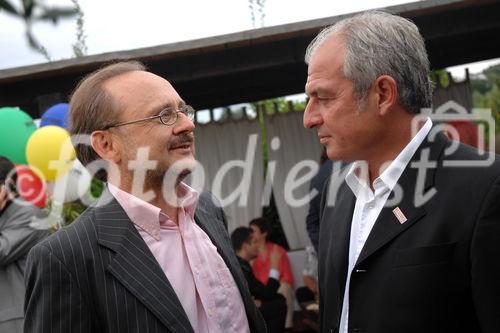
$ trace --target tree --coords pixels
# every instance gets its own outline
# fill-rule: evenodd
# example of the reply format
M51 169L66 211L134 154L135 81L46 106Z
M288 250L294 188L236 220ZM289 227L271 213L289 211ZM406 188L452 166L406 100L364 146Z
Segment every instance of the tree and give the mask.
M42 55L48 60L50 60L50 56L46 49L34 36L32 30L33 23L38 22L52 22L54 25L58 23L59 19L72 17L78 13L78 9L74 7L50 6L45 5L42 0L20 0L20 8L12 3L11 0L0 0L0 13L2 11L23 21L25 25L25 35L30 47Z
M500 64L485 69L482 73L482 75L472 80L473 97L474 107L489 108L492 110L492 114L496 122L496 133L500 133Z
M251 17L252 24L254 28L262 27L264 26L265 12L265 1L267 0L249 0L249 6ZM259 21L261 22L257 22L257 20ZM257 16L258 13L258 18Z
M71 0L77 12L76 30L76 34L77 42L72 45L73 51L75 57L81 57L86 55L87 51L86 40L86 36L84 32L84 14L77 0Z

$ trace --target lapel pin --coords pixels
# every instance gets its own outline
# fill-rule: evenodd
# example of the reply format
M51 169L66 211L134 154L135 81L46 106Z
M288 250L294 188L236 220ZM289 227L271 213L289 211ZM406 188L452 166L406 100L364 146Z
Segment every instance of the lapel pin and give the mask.
M401 224L405 223L407 220L406 216L403 213L399 207L397 207L392 211L398 220Z

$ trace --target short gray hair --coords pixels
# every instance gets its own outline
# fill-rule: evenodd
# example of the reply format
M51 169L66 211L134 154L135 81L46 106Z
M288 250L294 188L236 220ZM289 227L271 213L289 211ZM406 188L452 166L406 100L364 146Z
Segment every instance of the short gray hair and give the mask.
M381 75L388 75L395 79L399 94L399 101L410 113L420 113L422 108L430 108L432 104L432 84L430 78L430 67L424 41L416 25L408 19L380 11L369 11L343 20L321 31L309 45L306 52L305 60L308 65L314 52L330 37L337 33L344 38L346 51L343 67L343 75L353 82L354 89L360 101L364 100L372 83Z

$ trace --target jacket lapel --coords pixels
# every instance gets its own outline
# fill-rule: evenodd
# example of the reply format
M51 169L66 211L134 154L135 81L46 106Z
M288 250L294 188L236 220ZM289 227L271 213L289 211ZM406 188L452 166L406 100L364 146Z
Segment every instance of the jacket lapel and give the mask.
M436 137L432 143L427 136L406 167L398 182L399 187L402 189L403 197L400 203L384 207L379 215L369 236L357 260L355 267L362 264L365 260L401 233L419 221L426 215L425 204L420 203L422 195L432 190L436 168L440 166L437 163L430 168L420 170L416 167L420 161L438 162L445 146L448 141L444 135L440 133ZM402 224L393 212L394 208L398 208L405 216L407 220ZM422 177L423 186L417 186L417 178ZM388 200L389 202L394 196L396 192L392 191Z
M123 209L106 189L99 202L108 201L109 203L97 208L95 212L99 244L113 252L111 261L107 269L117 280L139 300L170 330L174 332L194 332L176 294L160 266L133 224L128 217Z
M328 224L330 225L326 228L327 232L322 232L322 228L320 228L320 255L328 256L332 253L332 268L336 275L336 279L339 286L339 297L343 297L347 275L349 252L350 233L355 201L355 196L349 188L340 189L335 207L326 209L321 223L323 225ZM326 252L321 251L321 248L327 248ZM344 182L344 187L348 186ZM330 269L328 266L326 269Z

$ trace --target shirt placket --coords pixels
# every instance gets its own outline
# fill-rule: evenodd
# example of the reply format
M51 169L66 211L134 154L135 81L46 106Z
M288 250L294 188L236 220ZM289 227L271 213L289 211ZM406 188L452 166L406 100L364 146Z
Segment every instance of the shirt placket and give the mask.
M184 209L179 210L179 220L181 235L182 236L189 262L194 277L195 285L197 292L208 320L208 327L210 332L218 331L219 327L214 327L214 322L218 323L218 320L213 321L215 314L215 301L212 295L213 284L210 275L205 267L208 263L203 263L202 256L202 252L199 247L203 247L203 242L197 240L197 235L189 220L188 222L189 217L185 213Z

